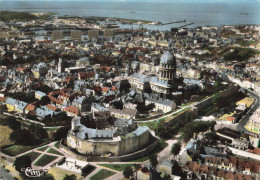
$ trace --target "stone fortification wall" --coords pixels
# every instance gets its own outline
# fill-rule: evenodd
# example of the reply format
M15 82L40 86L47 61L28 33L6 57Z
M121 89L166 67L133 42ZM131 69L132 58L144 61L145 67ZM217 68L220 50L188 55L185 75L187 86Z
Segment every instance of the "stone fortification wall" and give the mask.
M203 101L202 101L195 106L196 107L198 111L198 115L200 115L200 111L201 112L206 108L213 105L213 102L212 102L214 98L223 98L223 99L227 98L232 95L237 93L239 89L239 87L237 86L233 86L229 88L228 89L221 92L220 92L214 96Z
M220 92L215 96L210 97L200 102L193 106L191 110L184 111L184 112L179 114L166 122L165 123L166 125L171 126L177 122L177 121L181 121L186 120L191 121L195 119L199 116L202 111L210 106L213 106L213 99L217 97L218 98L227 98L232 95L237 93L239 88L238 86L233 86L229 88L228 89L221 92Z

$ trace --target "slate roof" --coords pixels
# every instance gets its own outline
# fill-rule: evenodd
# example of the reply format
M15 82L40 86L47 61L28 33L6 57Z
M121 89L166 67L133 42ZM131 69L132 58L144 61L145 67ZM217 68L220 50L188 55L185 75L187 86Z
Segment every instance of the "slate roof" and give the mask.
M82 97L78 97L74 98L73 103L82 104L85 98L86 97L80 96Z
M170 86L167 81L162 81L162 80L160 81L157 76L148 76L143 74L135 73L131 75L128 77L136 79L140 82L142 83L147 82L149 82L158 86L169 87L170 87Z
M35 94L42 96L46 96L46 93L40 91L36 91Z
M199 80L189 79L184 79L183 82L185 83L197 85L201 85L203 83Z
M152 95L154 96L149 96L149 98L147 98L147 101L153 102L159 104L165 105L168 106L172 106L173 103L174 102L168 99L164 99L157 97L159 96Z
M9 104L14 106L17 102L18 101L12 98L9 98L9 96L6 100L6 104Z
M43 118L48 115L52 115L55 113L53 111L43 107L39 108L37 108L36 111L36 115Z
M22 101L17 101L16 108L21 111L23 111L27 105L27 103Z
M146 126L138 126L138 127L135 131L131 132L136 135L137 136L138 136L149 130L150 129Z

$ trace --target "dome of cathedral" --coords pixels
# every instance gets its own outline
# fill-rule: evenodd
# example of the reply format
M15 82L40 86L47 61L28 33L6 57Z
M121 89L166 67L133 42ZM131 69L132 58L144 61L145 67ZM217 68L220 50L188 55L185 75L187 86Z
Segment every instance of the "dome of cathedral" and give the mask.
M160 63L165 64L172 64L176 62L175 56L171 53L168 51L164 53L161 58Z

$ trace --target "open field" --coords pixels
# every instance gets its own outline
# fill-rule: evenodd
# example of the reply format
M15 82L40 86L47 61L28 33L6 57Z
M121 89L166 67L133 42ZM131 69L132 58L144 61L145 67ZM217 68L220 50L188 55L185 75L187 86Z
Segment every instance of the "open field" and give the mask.
M71 175L73 174L77 176L77 180L78 179L82 176L80 174L74 173L70 171L64 170L57 167L55 167L50 169L49 168L48 173L53 175L55 180L58 179L56 180L61 180L65 177L66 173L67 175Z
M43 166L41 167L45 166L53 161L59 157L47 155L46 154L44 155L33 164L37 166Z
M25 156L29 156L30 157L32 162L36 159L38 159L36 158L40 156L40 153L35 152L31 152L24 155Z
M55 154L63 156L64 155L52 148L50 148L46 151L49 153Z
M98 165L106 167L117 171L122 171L127 167L134 165L132 164L98 164Z
M9 139L10 134L12 133L12 129L11 129L7 126L0 125L0 130L1 134L0 139L0 147L1 147L12 144L12 143Z
M46 145L46 146L41 147L36 150L38 150L44 152L49 146Z
M55 143L54 146L55 147L58 149L59 149L59 145L60 141L59 141Z
M90 180L101 180L106 179L106 178L111 176L117 173L104 169L101 169L101 170L96 173L96 174L91 177L90 176Z
M12 146L11 146L2 150L3 153L11 156L15 156L22 153L34 148L33 146L28 146L18 145L14 145Z

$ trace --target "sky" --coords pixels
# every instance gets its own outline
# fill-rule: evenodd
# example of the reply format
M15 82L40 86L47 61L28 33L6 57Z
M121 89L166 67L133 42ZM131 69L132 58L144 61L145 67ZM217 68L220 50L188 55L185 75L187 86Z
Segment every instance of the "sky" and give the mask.
M206 3L253 3L257 2L260 3L260 0L0 0L1 1L3 2L8 1L35 1L33 2L42 1L77 1L94 2L185 2L190 3L188 2L195 3L193 2Z

